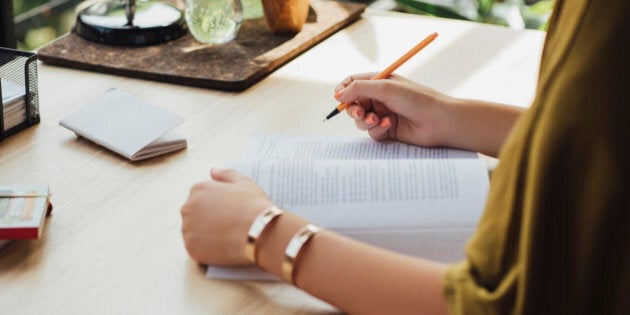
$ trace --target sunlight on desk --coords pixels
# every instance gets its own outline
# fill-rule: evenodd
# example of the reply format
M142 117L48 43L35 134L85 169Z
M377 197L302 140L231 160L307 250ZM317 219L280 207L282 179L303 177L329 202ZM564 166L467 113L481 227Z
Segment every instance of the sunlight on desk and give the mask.
M535 31L518 31L480 24L368 10L360 20L309 50L250 88L240 93L223 92L41 65L39 69L41 124L21 132L0 143L0 184L46 183L50 186L55 213L46 221L42 240L13 242L0 252L0 305L6 314L155 313L186 314L206 313L313 314L334 312L334 308L287 285L278 283L230 282L206 279L203 269L188 257L182 242L180 210L192 184L207 178L210 167L219 166L238 157L248 136L253 133L363 135L344 113L322 126L322 118L337 104L333 97L334 86L349 74L381 70L429 33L437 31L441 36L424 51L399 69L398 73L447 93L526 106L533 96L544 33ZM118 88L185 118L185 122L173 130L187 137L187 150L137 163L132 163L106 150L82 140L58 125L60 119L110 88Z

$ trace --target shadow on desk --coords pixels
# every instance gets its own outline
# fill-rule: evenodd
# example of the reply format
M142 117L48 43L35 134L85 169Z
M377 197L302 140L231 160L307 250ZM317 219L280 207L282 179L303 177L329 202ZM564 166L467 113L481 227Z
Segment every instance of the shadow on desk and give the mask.
M84 158L90 158L94 156L101 155L106 159L120 163L128 163L138 167L156 164L165 164L174 159L176 159L186 154L187 148L144 160L136 161L131 161L120 155L85 138L76 136L71 136L62 142L62 146L86 155Z
M0 275L13 273L19 270L17 274L24 273L28 273L38 268L39 268L40 262L46 260L42 257L47 254L45 249L48 242L47 231L50 224L50 220L54 217L54 213L47 217L43 227L43 232L39 239L33 240L14 240L12 241L2 248L0 248Z
M225 305L219 310L213 310L225 314L283 314L287 313L296 314L339 314L340 312L333 307L287 284L279 282L262 282L240 281L209 279L205 278L205 267L189 259L186 275L186 288L191 288L185 293L188 302L201 308L207 307L206 312L210 313L223 299L238 300L238 304ZM200 291L199 286L207 288ZM212 296L208 296L208 292L213 292ZM204 311L202 308L197 311Z

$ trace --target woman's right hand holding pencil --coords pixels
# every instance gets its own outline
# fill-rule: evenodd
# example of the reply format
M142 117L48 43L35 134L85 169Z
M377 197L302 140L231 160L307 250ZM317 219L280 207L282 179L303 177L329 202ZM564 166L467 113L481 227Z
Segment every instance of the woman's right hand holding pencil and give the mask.
M384 80L371 80L377 73L365 73L350 75L335 87L335 98L339 101L351 104L346 110L350 117L354 119L357 127L362 130L367 130L370 136L377 140L385 140L390 139L423 146L435 146L442 145L440 130L442 123L441 119L445 119L445 104L453 102L453 98L394 74Z
M462 99L449 96L395 74L380 80L371 80L377 73L365 73L350 75L335 87L335 97L338 101L351 104L346 109L349 116L354 119L357 127L368 132L371 137L380 141L389 139L426 147L441 146L457 148L480 152L492 156L497 156L507 135L517 119L524 110L521 108L483 101Z

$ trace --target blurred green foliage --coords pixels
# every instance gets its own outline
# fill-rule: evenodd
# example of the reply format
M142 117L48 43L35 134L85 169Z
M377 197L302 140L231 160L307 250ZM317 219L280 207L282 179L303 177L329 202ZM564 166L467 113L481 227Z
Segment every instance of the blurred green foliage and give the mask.
M546 29L547 21L553 8L554 0L394 0L401 9L405 12L472 21L508 26L513 28ZM16 34L18 42L18 48L26 50L32 50L51 41L68 32L74 23L75 15L74 8L83 0L13 0L14 12L15 16L28 15L30 10L40 10L40 13L21 21L16 27ZM57 6L53 9L41 9L61 1L67 4ZM365 0L352 0L356 1L367 1ZM374 0L366 0L370 2Z
M83 0L13 0L13 5L16 24L15 29L18 48L24 50L33 50L45 44L70 31L75 19L74 8Z
M39 6L46 3L50 2L52 0L27 0L29 1L23 0L13 0L13 2L14 12L16 16L26 12Z
M546 30L547 22L553 8L554 0L529 1L521 0L406 0L395 0L398 6L405 12L419 14L473 21L507 26L520 29L524 28Z

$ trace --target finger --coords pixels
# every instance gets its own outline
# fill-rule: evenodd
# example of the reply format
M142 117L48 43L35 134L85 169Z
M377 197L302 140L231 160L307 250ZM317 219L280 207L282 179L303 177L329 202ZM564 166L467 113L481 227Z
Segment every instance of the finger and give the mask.
M190 190L187 202L185 203L191 203L195 200L195 196L199 194L199 193L211 188L212 184L212 180L208 179L201 182L199 182L193 185Z
M350 105L346 110L349 116L354 119L357 120L361 120L364 118L365 112L364 108L362 106L356 105Z
M224 182L235 182L246 178L245 176L241 174L234 170L228 169L224 169L212 168L211 171L211 178L214 180Z
M389 131L392 125L391 119L388 115L387 117L382 118L379 124L368 130L368 134L374 139L378 141L380 141L385 140L389 138Z
M357 100L361 100L361 105L368 105L372 104L374 100L378 101L382 103L387 103L386 98L395 91L387 91L391 88L389 80L385 79L386 80L357 80L353 81L346 87L336 92L335 96L338 101L348 103Z
M335 88L335 92L336 92L348 86L352 81L357 80L370 80L375 76L378 74L375 72L369 72L367 73L363 73L353 74L343 79Z
M364 119L355 120L355 125L356 125L358 129L365 130L369 130L369 129L374 127L378 124L380 120L378 116L376 114L372 113L367 113L369 114L366 114Z

